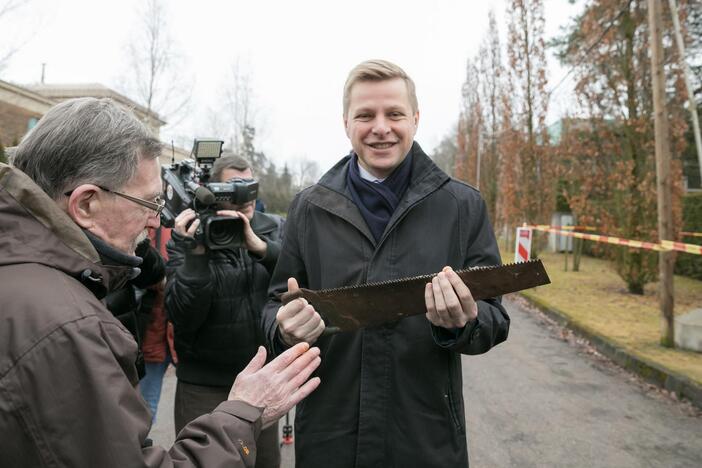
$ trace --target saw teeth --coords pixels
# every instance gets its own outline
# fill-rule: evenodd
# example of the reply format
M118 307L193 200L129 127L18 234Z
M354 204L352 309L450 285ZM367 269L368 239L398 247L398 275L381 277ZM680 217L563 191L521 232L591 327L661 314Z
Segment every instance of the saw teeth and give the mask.
M387 280L379 282L369 283L325 289L317 290L320 294L333 293L364 287L369 287L384 286L418 280L425 280L429 281L439 273L435 273L391 280ZM470 267L466 269L456 270L456 273L460 274L469 271L473 271L477 270L481 271L509 267L521 264L538 263L540 259L532 259L526 262L515 262L499 265L491 265Z

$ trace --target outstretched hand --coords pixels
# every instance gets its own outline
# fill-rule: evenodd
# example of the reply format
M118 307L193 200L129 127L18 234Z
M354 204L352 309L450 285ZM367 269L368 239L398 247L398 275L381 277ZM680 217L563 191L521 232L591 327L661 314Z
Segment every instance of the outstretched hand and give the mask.
M238 374L230 392L228 400L239 400L263 409L262 424L264 428L276 421L298 403L316 389L320 382L319 376L308 380L321 361L319 348L310 348L307 343L300 343L284 352L268 364L264 366L266 359L266 351L264 347L259 347L258 351L247 367Z

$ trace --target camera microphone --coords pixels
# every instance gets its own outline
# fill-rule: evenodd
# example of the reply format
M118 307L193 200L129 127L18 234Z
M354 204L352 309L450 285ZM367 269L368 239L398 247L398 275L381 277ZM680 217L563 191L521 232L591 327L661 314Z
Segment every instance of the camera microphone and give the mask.
M195 198L198 202L208 206L214 204L216 201L216 197L211 191L204 187L200 186L195 190L194 195Z
M188 187L192 192L193 196L198 204L206 206L212 205L216 202L216 198L214 194L208 188L191 181L187 182Z

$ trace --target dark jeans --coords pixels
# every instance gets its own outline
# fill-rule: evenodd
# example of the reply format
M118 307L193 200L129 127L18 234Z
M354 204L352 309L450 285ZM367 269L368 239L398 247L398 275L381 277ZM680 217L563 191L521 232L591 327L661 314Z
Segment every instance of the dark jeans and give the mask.
M184 426L201 415L211 413L219 404L228 398L230 387L215 387L190 384L177 380L174 408L174 416L176 436ZM257 444L256 468L279 468L281 463L278 430L278 421L269 427L261 431Z

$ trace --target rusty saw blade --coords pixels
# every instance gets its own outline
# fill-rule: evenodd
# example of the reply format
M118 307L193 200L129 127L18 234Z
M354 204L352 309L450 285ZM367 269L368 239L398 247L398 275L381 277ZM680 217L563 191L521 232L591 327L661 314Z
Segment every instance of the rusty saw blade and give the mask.
M324 335L343 331L353 331L361 328L380 325L407 317L426 313L424 290L425 286L436 274L425 275L382 282L314 291L303 288L294 292L287 292L280 295L281 303L286 304L297 298L304 297L323 318L327 326ZM540 259L526 262L486 267L478 267L455 271L468 287L475 301L490 298L550 283L550 280Z

